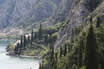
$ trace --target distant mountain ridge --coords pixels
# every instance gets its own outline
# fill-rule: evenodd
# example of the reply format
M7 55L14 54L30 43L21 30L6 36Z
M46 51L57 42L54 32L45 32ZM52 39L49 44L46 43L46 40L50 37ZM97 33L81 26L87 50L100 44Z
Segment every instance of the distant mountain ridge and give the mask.
M5 33L9 31L8 29L12 30L12 28L20 30L24 28L26 26L31 25L42 20L44 20L48 18L53 15L53 14L57 8L61 1L59 0L5 0L5 3L4 0L0 0L1 3L4 3L0 5L0 26L1 32L5 32Z

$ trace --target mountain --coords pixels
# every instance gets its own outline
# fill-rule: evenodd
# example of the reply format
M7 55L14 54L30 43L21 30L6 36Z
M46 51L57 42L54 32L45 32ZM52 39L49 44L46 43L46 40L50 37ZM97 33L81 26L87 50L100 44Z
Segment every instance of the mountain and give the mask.
M73 0L71 7L71 9L68 9L67 14L67 15L64 20L62 18L62 22L65 23L60 27L61 29L59 31L54 47L51 45L48 53L46 53L42 63L39 68L42 69L56 69L54 68L59 69L103 69L104 67L104 49L103 38L104 34L103 28L104 30L104 24L100 24L103 23L104 23L104 0ZM56 15L56 18L59 16L60 17L59 15ZM57 23L57 20L61 20L60 19L56 19L56 21ZM54 48L55 46L55 50L54 52ZM59 14L61 12L60 10ZM63 16L65 16L64 13ZM101 64L101 66L98 65ZM67 0L62 0L65 1ZM66 5L65 3L64 6ZM62 7L61 9L63 9Z
M102 1L104 0L99 1L91 0L75 0L71 3L73 3L71 8L72 9L68 11L69 13L67 18L65 19L66 23L64 27L65 28L60 29L57 40L56 39L55 47L58 48L64 44L66 40L70 39L69 40L71 39L72 31L74 28L81 25L86 26L87 25L88 17L90 16L95 17L95 20L98 16L103 17L103 12L102 14L103 10L102 7L103 9L103 5ZM104 21L103 18L102 19L101 17L102 21Z
M5 25L1 24L5 27L2 27L11 31L10 28L14 31L13 33L17 31L23 30L22 32L28 28L29 27L31 28L30 24L31 25L39 25L38 28L38 30L34 32L34 28L32 26L31 33L24 34L20 37L21 38L14 43L9 45L8 44L7 50L10 56L11 55L20 55L39 56L43 59L40 65L39 69L104 69L104 37L104 24L100 24L104 22L104 0L62 0L58 1L52 0L54 1L48 0L50 1L42 0L37 0L35 3L33 0L35 6L31 6L33 7L31 9L27 4L28 1L26 0L22 0L22 2L14 0L11 0L10 4L11 3L13 2L12 8L12 11L8 11L10 12L8 13L12 15L6 16L6 22L3 24ZM14 6L16 5L16 10L15 8L13 9ZM16 33L14 34L18 34L20 33ZM16 18L21 18L19 19ZM26 2L26 6L25 4ZM10 19L10 23L9 21Z
M60 3L60 0L0 0L0 4L1 2L0 7L0 29L1 29L0 31L6 33L10 34L8 33L12 32L10 33L14 32L13 33L15 32L16 33L15 31L19 32L21 35L21 32L25 31L22 29L29 27L29 25L31 26L33 24L40 22L40 21L45 20L51 16L52 16L55 11Z
M57 41L55 45L56 47L61 45L61 42L63 45L63 41L67 39L67 38L70 39L69 36L71 36L71 32L74 27L80 25L81 23L85 25L86 23L87 18L92 12L94 15L98 15L97 14L98 9L95 8L99 8L99 12L101 9L98 7L103 0L96 2L93 0L89 1L91 0L21 0L23 1L19 0L0 0L0 28L0 32L4 32L2 33L0 33L1 36L4 33L11 35L12 34L23 34L25 29L31 29L31 25L36 25L40 23L41 22L46 22L46 23L51 25L52 23L53 25L56 24L58 22L65 22L67 23L63 29L60 29ZM95 6L92 6L93 5ZM61 37L63 38L60 38Z

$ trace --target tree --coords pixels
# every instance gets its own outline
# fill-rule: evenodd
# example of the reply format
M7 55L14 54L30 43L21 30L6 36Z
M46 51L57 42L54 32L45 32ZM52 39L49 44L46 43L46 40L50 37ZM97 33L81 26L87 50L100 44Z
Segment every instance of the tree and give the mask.
M97 55L97 45L96 38L94 32L93 26L91 25L89 29L88 36L87 36L86 49L86 68L89 69L97 69L98 64L97 61L97 57L96 59Z
M39 69L43 69L43 63L40 63L39 65Z
M18 44L16 45L14 50L15 54L15 55L19 55L19 51L20 43L16 43Z
M71 39L72 40L74 40L75 34L75 30L76 29L72 28Z
M62 50L62 47L60 47L60 56L61 58L63 54Z
M66 56L67 52L67 45L65 43L64 52L64 56Z
M22 34L21 36L21 44L20 42L21 47L19 48L23 48L23 43Z
M96 27L100 27L101 20L98 16L97 20Z
M54 56L55 62L54 69L58 69L57 68L58 56L57 55L59 54L55 53L55 58Z
M31 38L31 47L32 45L32 44L34 37L33 27L32 26Z
M39 33L39 40L43 39L42 38L42 24L40 24Z
M47 46L48 44L48 34L46 34L45 38L45 42Z
M50 67L51 69L55 69L55 57L54 46L50 46Z
M69 69L68 65L66 65L65 69Z
M34 41L36 38L36 32L34 32Z
M78 61L78 66L81 67L83 62L82 59L83 61L83 57L84 49L83 51L84 47L84 42L82 38L80 38L79 45L79 49L78 54L79 52Z
M28 36L28 43L29 45L31 41L31 37L29 36Z
M75 64L73 64L72 67L72 69L78 69L77 65Z
M26 37L24 33L24 50L26 47Z
M31 46L34 38L34 36L33 27L32 26L31 38Z
M38 33L36 32L34 32L34 39L37 39L38 35L37 37Z

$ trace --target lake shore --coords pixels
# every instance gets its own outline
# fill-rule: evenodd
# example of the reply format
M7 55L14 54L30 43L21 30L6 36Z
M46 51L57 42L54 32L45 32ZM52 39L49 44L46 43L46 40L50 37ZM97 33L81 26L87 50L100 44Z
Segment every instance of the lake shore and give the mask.
M43 57L39 56L34 56L22 55L17 55L5 54L7 55L16 57L25 58L34 58L41 59Z
M37 57L33 56L29 56L19 55L21 56L15 55L10 55L8 53L6 50L6 49L8 45L8 43L6 42L2 43L0 43L0 63L1 61L0 65L0 69L31 69L29 68L35 69L39 69L39 64L41 61L42 60ZM7 55L5 54L7 54L9 55Z

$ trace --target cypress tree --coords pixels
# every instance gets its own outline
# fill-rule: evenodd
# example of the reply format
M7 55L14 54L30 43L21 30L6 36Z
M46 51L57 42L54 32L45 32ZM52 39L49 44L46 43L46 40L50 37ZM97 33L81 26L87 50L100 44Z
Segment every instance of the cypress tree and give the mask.
M72 49L73 43L69 42L67 44L68 48L68 52L70 52Z
M57 68L58 56L57 55L59 54L55 53L55 65L54 69L58 69Z
M14 50L15 56L17 53L17 45Z
M31 43L33 40L33 36L34 38L33 34L34 36L33 28L32 26L31 38Z
M42 69L42 63L39 64L39 69Z
M21 49L19 47L18 55L21 55Z
M39 40L43 39L42 38L42 24L40 24L39 33Z
M62 50L62 47L60 47L60 56L61 58L63 54Z
M48 34L46 34L45 38L45 42L47 46L48 44Z
M82 64L83 54L84 53L83 49L84 43L82 39L81 39L79 43L80 43L79 46L79 55L78 60L78 64L81 68Z
M24 33L24 50L26 47L26 38Z
M36 37L36 32L34 32L34 36L33 38L35 41Z
M17 45L17 55L20 55L21 53L21 44L19 42Z
M91 24L93 21L92 15L89 20Z
M20 44L18 42L14 50L15 54L18 55L19 54L19 50Z
M34 34L33 29L33 28L32 26L31 38L31 47L32 45L34 35L33 37Z
M50 49L50 68L53 69L54 69L55 65L55 61L54 54L54 46L51 46Z
M34 32L34 39L37 39L37 32Z
M28 36L28 44L30 44L31 40L30 41L30 36Z
M69 69L68 65L66 65L65 69Z
M21 43L21 48L23 48L23 43L22 34L21 36L21 41L20 45Z
M66 56L67 52L67 45L65 43L64 50L64 56Z
M96 27L100 27L101 20L98 16L97 20Z
M98 64L97 63L97 57L96 59L97 55L97 44L94 32L92 24L89 29L88 36L87 36L86 49L86 68L89 69L97 69Z
M71 40L74 40L75 35L75 31L73 27L72 29L71 38Z

